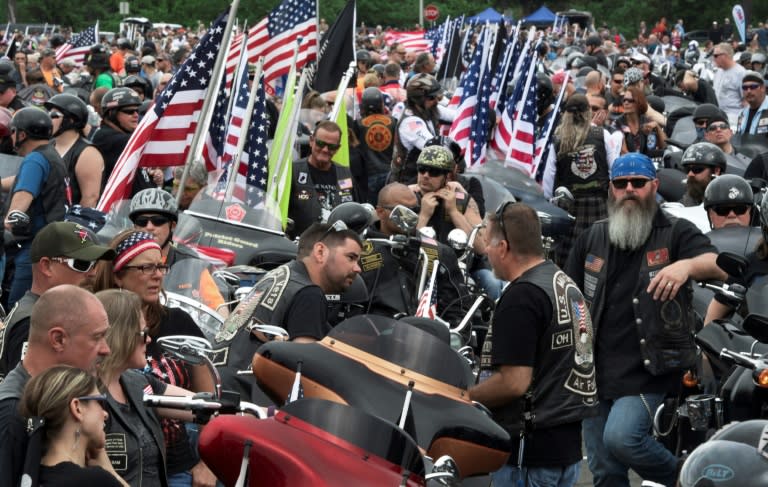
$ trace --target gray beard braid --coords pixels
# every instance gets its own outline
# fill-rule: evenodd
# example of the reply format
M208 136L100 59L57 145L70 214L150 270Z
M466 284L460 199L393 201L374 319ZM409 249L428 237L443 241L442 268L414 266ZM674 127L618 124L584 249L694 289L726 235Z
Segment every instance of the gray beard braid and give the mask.
M657 210L657 205L655 199L644 201L639 199L635 200L638 204L634 207L624 206L616 201L613 194L609 193L607 209L609 217L608 228L610 243L622 250L632 251L641 248L647 240L652 230L654 216Z

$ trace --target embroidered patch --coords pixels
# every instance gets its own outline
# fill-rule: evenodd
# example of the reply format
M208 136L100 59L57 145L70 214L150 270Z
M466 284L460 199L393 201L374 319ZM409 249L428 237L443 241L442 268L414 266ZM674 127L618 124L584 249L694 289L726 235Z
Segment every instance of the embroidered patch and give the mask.
M585 266L584 264L585 269L596 273L600 272L605 262L603 259L592 254L588 254L585 260Z
M662 265L669 263L669 252L667 248L660 249L654 250L647 252L647 263L649 267L652 267Z

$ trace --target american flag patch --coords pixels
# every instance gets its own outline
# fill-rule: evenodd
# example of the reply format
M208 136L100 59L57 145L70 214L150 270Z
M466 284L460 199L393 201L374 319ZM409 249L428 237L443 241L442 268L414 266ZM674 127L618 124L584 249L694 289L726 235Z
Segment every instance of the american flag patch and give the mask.
M352 179L350 178L346 178L338 181L339 189L351 189L352 187Z
M422 127L423 123L421 120L412 120L408 122L408 127L407 127L409 131L417 131Z
M154 394L154 391L151 385L152 384L148 384L144 387L143 392L145 394L151 395Z
M603 259L592 254L588 254L585 261L585 266L584 264L585 269L596 273L600 272L605 262Z

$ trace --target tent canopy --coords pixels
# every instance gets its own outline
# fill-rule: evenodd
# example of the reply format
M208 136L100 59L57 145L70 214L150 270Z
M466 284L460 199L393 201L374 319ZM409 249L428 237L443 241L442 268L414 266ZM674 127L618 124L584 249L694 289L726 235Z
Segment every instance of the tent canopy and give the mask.
M523 19L522 22L525 24L534 24L538 25L549 24L553 24L557 16L549 9L545 6L543 6Z
M472 17L468 18L466 22L473 23L483 23L487 22L496 23L500 23L506 21L511 23L512 19L504 16L504 15L490 7L485 10Z

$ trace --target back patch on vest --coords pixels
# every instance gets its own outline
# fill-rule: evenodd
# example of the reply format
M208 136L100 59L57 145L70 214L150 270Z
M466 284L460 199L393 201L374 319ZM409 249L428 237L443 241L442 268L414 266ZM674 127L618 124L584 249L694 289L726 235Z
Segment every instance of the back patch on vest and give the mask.
M597 162L595 158L595 154L596 150L594 145L588 144L577 151L570 154L572 160L571 165L571 170L574 175L582 179L586 179L595 174L597 170Z

